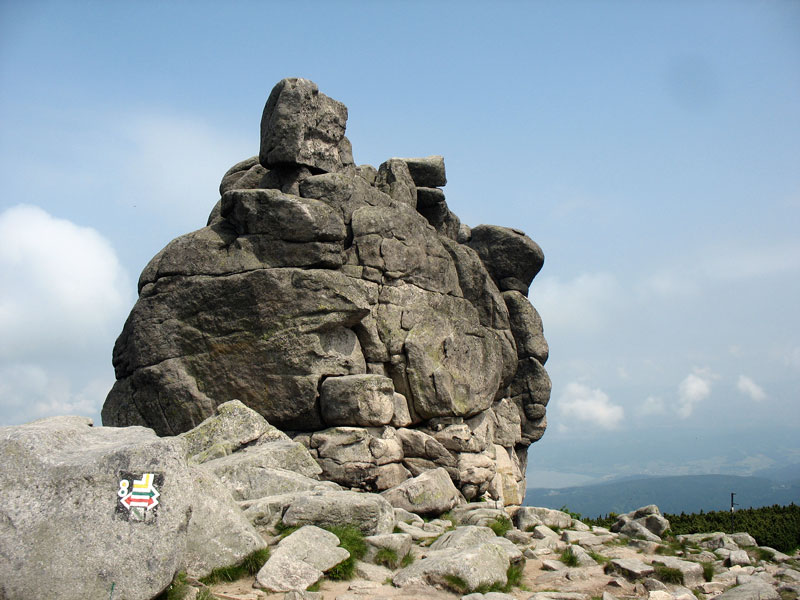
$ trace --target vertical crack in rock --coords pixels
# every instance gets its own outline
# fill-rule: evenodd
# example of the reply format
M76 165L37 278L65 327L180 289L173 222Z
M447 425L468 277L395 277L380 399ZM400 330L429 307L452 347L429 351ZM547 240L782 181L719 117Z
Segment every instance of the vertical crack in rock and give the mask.
M270 93L261 120L260 154L237 163L222 176L219 200L209 213L208 226L174 239L145 266L139 281L139 297L114 347L113 361L117 378L101 412L105 426L147 425L163 436L186 431L213 413L218 405L236 398L300 440L312 440L324 477L355 489L385 490L421 473L442 467L467 499L486 494L507 504L519 504L524 494L527 447L544 433L550 382L544 367L549 352L538 313L527 299L528 288L545 261L541 248L520 230L492 225L467 226L450 210L442 188L447 184L444 157L390 158L378 167L353 164L351 143L345 136L347 107L322 93L312 81L292 78L280 81Z

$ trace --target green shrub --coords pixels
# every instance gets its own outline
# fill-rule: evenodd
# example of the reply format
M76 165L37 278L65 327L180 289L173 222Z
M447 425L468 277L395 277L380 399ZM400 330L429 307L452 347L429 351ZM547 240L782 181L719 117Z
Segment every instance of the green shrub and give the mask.
M497 536L502 537L512 528L512 524L509 518L501 515L497 517L491 522L488 525L494 532Z
M654 563L653 565L655 572L655 578L665 583L684 585L684 580L683 573L678 569L665 566Z
M569 546L560 554L560 559L562 563L569 567L575 567L579 566L578 557L575 555L571 546Z

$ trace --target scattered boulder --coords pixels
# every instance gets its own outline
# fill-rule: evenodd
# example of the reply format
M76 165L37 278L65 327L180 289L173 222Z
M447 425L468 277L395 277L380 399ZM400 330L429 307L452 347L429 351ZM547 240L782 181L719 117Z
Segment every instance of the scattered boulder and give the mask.
M507 582L506 573L510 563L507 554L495 544L484 543L477 546L465 549L443 549L401 570L395 574L392 581L398 587L417 585L452 586L452 578L458 578L470 591L483 585L490 586L496 583L503 585Z
M391 533L395 524L393 507L381 495L348 491L315 491L301 496L289 505L283 516L283 524L290 527L311 524L328 527L348 524L358 527L364 535L370 535Z
M269 559L256 574L256 584L261 588L271 592L284 592L294 590L304 590L321 578L324 572L350 557L350 553L339 546L339 540L336 535L318 527L309 525L302 527L279 542Z
M448 511L463 501L463 497L455 487L446 470L441 467L424 473L380 494L394 507L399 508L422 515L438 515Z

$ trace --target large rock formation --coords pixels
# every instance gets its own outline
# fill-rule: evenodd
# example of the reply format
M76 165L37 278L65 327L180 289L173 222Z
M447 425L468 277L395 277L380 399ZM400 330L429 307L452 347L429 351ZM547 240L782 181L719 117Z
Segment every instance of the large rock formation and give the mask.
M354 165L345 130L347 107L321 93L312 81L286 78L273 89L262 114L260 155L236 164L223 176L219 200L204 228L173 240L147 264L139 280L139 297L113 350L117 380L102 410L105 425L147 425L163 436L187 431L214 413L215 407L235 397L309 448L322 470L321 477L355 489L382 491L424 472L442 467L467 499L488 493L510 505L521 503L528 446L543 435L551 383L543 367L548 353L539 316L526 298L529 285L543 263L540 246L518 230L494 226L466 227L449 209L441 188L446 182L443 157L390 159L378 167Z

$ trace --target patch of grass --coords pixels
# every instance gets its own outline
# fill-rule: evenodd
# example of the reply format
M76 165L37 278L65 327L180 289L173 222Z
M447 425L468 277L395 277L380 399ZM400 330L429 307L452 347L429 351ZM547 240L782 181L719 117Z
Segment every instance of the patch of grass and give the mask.
M684 585L684 578L683 574L679 569L668 567L654 563L653 565L655 572L655 577L664 583L677 584Z
M340 542L339 546L347 550L351 554L348 558L328 570L325 574L329 579L336 580L349 580L353 578L355 567L355 562L363 557L366 552L367 548L362 532L356 527L351 525L345 525L326 528L333 533L339 538Z
M589 556L594 559L597 563L601 564L605 564L609 563L611 559L592 550L588 552Z
M289 535L300 529L300 526L288 526L279 521L275 528L277 532L280 536L282 540Z
M701 563L703 571L704 581L708 582L712 581L715 573L715 570L713 562L705 562Z
M231 582L250 575L255 575L268 559L270 554L268 548L264 548L253 552L248 555L237 564L217 568L213 570L206 576L199 580L206 585L212 585L221 582Z
M488 525L494 532L497 536L502 537L512 528L511 520L507 517L502 515L497 517L492 521Z
M415 558L411 551L409 551L401 560L400 566L403 568L407 567L414 563L415 559Z
M531 526L526 527L525 531L530 533L534 531L536 526L535 525L531 525Z
M312 584L306 588L307 591L316 592L320 591L321 587L321 582L319 579L318 581Z
M559 560L567 566L570 567L575 567L579 566L579 561L577 556L575 555L571 546L569 546L560 554Z
M190 587L187 583L185 571L178 573L170 584L155 600L181 600L188 594Z
M197 597L196 595L196 600L217 600L217 597L213 595L209 588L205 587L199 591Z
M513 588L521 588L522 586L523 565L510 565L507 571L507 583L503 592L509 592Z
M400 562L400 560L395 551L389 548L380 548L377 552L374 558L373 562L378 565L384 566L391 569L396 569Z
M396 534L400 533L404 533L403 530L396 526L395 527L393 530L393 533Z
M774 553L761 547L757 547L752 550L758 560L770 562L774 561Z
M207 585L213 585L222 582L231 582L236 580L245 575L245 571L237 565L230 565L213 569L207 576L200 578L201 582Z
M246 556L240 564L244 568L248 575L256 575L270 557L270 548L265 548L255 551Z
M453 575L445 575L444 578L447 585L449 587L458 593L464 595L469 593L469 589L467 583L461 578L457 576Z

